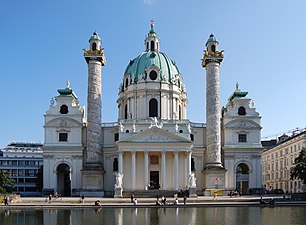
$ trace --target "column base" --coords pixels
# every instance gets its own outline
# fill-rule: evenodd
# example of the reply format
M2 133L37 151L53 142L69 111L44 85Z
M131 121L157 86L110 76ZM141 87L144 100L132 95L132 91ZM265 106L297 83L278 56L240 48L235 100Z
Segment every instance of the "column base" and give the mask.
M212 166L208 167L208 166L203 170L204 180L204 191L206 194L206 190L210 192L210 190L224 190L225 188L225 176L226 170L222 167L216 166L218 167Z
M123 198L122 191L123 193L123 188L121 187L116 187L118 188L114 188L115 192L114 198Z
M197 198L197 196L196 192L197 188L195 187L190 187L189 190L189 197L192 198Z
M103 179L105 171L101 170L103 169L90 168L86 168L81 171L82 175L82 192L85 196L90 197L104 197L104 186Z

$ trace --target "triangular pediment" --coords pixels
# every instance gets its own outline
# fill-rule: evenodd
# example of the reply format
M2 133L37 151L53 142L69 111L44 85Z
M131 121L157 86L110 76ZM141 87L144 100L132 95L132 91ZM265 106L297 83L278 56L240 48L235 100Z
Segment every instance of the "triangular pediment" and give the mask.
M261 126L255 122L250 120L235 120L231 121L224 125L225 128L231 128L248 129L261 129Z
M54 119L53 119L46 123L44 127L81 127L82 125L81 123L73 119L69 118L56 118Z
M118 143L128 142L131 143L190 143L192 142L188 139L179 135L167 131L156 127L153 127L146 130L126 138L117 142Z

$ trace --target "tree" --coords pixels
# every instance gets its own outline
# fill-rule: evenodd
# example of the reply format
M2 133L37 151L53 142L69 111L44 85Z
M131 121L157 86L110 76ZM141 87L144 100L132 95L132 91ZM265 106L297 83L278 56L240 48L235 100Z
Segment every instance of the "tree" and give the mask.
M300 179L303 183L304 184L306 184L306 148L302 148L302 149L299 155L295 160L295 164L293 168L292 166L290 177L292 181L294 179L296 178Z
M0 193L11 193L13 191L14 185L15 180L10 178L9 175L8 171L0 171Z

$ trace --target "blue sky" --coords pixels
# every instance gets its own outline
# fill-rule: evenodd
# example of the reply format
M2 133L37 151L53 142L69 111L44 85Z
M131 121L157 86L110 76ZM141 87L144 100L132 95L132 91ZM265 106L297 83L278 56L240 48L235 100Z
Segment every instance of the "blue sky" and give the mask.
M262 118L262 138L299 127L303 129L306 125L305 119L306 103L305 99L306 61L306 31L305 27L306 17L306 0L262 0L250 1L246 0L216 1L197 0L187 1L161 0L119 0L105 1L101 0L81 1L72 0L34 1L21 1L12 0L0 2L0 52L1 124L0 147L4 147L9 141L27 141L44 142L44 115L50 105L50 99L58 94L57 89L66 87L66 80L70 80L72 88L78 96L81 104L86 105L87 79L87 66L83 57L83 48L88 48L88 40L93 31L97 31L102 39L108 64L103 69L103 122L112 122L117 120L117 100L118 88L129 60L134 58L144 50L144 39L150 28L150 19L155 19L155 29L161 40L161 50L176 62L184 78L188 96L188 118L194 122L205 122L205 70L200 66L205 43L211 33L214 33L219 42L219 48L225 50L225 57L220 70L221 88L221 106L225 105L228 98L234 90L236 82L240 82L240 88L249 92L249 97L255 100L256 107Z

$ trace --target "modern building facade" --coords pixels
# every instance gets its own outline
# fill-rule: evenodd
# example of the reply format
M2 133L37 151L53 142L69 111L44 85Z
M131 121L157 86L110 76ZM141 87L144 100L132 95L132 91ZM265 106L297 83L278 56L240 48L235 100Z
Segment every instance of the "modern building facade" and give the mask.
M219 69L224 56L224 52L218 50L218 42L212 34L206 43L202 64L206 71L206 102L207 106L206 123L198 123L190 121L187 116L187 91L183 80L183 76L176 63L160 50L160 40L155 31L153 22L145 41L144 51L128 63L119 90L117 103L118 107L118 120L112 123L101 122L102 86L102 67L106 65L106 59L100 38L95 31L89 41L89 50L84 49L84 57L88 66L87 116L85 116L85 107L80 104L68 81L66 88L58 90L59 95L53 99L48 110L45 114L44 168L44 187L67 195L108 196L122 197L125 193L138 192L149 192L155 189L166 191L189 190L192 196L207 195L217 190L226 193L237 188L245 194L249 188L261 188L261 133L260 116L249 98L237 86L227 105L221 111L220 100Z
M306 147L306 129L294 131L290 136L286 134L279 137L277 141L274 141L274 145L268 147L263 151L262 156L262 169L263 173L262 177L265 188L269 191L273 191L275 189L281 189L285 192L290 193L294 193L303 192L303 183L298 179L290 180L290 170L294 165L295 159L299 156L301 149Z
M8 171L10 178L15 179L14 186L14 192L25 196L30 195L37 195L42 191L38 189L43 187L38 187L39 181L38 179L42 178L42 174L39 177L39 172L42 173L41 171L43 163L43 159L42 144L36 143L13 142L8 144L5 148L1 149L0 154L0 170Z

